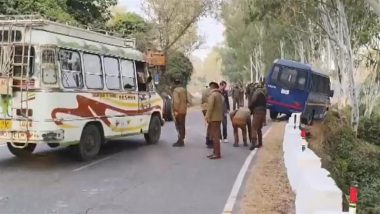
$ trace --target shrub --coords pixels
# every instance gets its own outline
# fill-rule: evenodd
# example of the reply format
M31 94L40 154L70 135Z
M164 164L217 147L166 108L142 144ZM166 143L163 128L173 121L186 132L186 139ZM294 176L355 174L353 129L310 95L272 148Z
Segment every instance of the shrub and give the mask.
M374 116L370 118L362 118L359 125L358 133L358 137L370 143L380 146L380 116Z
M343 121L339 115L331 111L324 122L324 131L326 135L324 152L326 153L327 168L338 185L346 195L348 195L349 187L354 180L359 183L359 196L358 213L364 213L369 214L376 213L380 213L380 147L369 144L362 139L355 138L355 135L347 123ZM366 133L362 127L359 135L371 140L375 138L362 133ZM372 126L373 121L371 120L365 125L369 130L376 129L376 125ZM375 131L378 137L380 134L380 129Z

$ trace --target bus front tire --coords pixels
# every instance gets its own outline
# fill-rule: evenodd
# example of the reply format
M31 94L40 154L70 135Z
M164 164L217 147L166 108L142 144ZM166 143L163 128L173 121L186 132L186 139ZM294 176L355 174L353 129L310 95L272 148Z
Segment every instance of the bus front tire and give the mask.
M82 133L79 144L75 147L78 159L81 161L87 161L93 159L99 152L101 147L102 141L102 137L99 129L96 125L90 124L86 125L82 132Z
M154 144L158 143L159 140L161 135L161 121L159 116L155 115L151 118L151 120L149 126L149 128L148 133L144 134L144 138L145 138L147 144Z
M272 120L276 120L278 115L278 112L274 111L271 110L270 113L270 117Z
M7 143L7 146L10 152L17 157L27 157L31 155L35 149L36 148L36 144L32 143L28 143L26 147L22 148L13 147L11 143ZM14 143L17 145L18 145L18 143Z

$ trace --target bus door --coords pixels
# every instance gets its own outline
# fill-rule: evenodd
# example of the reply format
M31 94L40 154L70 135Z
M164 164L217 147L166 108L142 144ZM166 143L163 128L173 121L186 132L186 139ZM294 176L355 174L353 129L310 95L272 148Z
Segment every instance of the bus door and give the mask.
M149 89L148 77L148 73L145 67L145 63L135 61L136 66L137 80L138 84L139 110L140 119L141 123L141 127L142 131L146 131L147 127L149 126L150 118L151 100L151 96L152 96Z

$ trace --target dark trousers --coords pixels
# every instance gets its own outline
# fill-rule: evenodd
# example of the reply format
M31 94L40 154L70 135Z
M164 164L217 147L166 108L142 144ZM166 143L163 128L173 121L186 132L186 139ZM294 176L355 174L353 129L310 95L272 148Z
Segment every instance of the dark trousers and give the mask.
M213 143L213 146L214 152L213 152L215 156L221 156L220 145L220 138L221 140L220 131L221 121L217 121L213 122L209 122L208 125L208 133L209 133Z
M186 118L186 114L177 114L175 117L175 123L178 134L178 142L184 142L185 136L185 126Z
M239 98L233 98L233 110L235 110L239 108Z
M213 145L212 141L209 134L209 130L207 128L206 135L206 145L211 146ZM202 112L205 117L207 111L205 110L202 111Z
M224 115L223 118L221 126L222 130L222 134L220 135L224 138L222 139L227 139L227 115Z
M258 112L254 112L252 120L252 140L255 145L257 143L262 144L262 128L266 119L266 111L256 111Z

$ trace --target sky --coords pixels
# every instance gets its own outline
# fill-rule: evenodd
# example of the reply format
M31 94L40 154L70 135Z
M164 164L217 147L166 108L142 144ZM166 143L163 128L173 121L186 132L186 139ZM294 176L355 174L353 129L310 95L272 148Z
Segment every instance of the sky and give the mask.
M214 18L204 17L199 21L198 26L198 34L204 37L205 41L201 48L193 52L193 55L198 57L202 59L205 59L215 46L216 46L224 41L224 25ZM119 0L119 4L124 7L129 11L135 12L142 15L144 14L142 8L141 10L141 5L144 0Z

